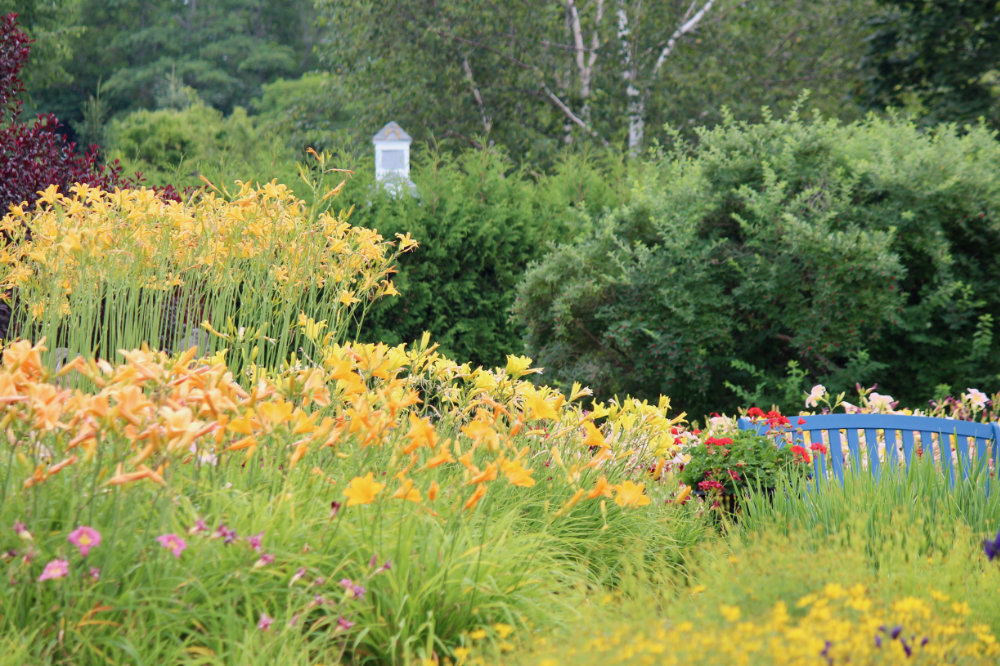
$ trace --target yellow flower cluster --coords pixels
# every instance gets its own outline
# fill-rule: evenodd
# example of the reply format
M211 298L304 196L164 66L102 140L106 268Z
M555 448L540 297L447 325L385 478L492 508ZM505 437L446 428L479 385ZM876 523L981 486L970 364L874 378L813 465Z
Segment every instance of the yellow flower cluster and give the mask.
M248 283L290 299L310 288L322 288L346 305L398 293L390 279L394 257L392 246L375 231L349 225L349 213L314 213L285 186L272 182L259 187L240 182L238 191L225 197L209 190L199 191L189 203L164 200L147 188L108 192L77 183L67 195L52 186L44 191L31 212L17 206L0 221L7 242L0 248L0 291L17 291L34 319L55 311L66 315L75 306L69 297L77 291L91 293L95 286L159 291L195 286L208 295ZM403 252L417 245L409 236L399 238L398 251Z
M987 626L974 622L968 605L933 590L930 599L907 597L885 604L873 598L866 586L860 584L847 588L838 584L827 584L822 590L803 596L791 610L781 601L764 617L745 618L738 607L723 605L719 608L720 621L710 622L703 617L677 622L663 622L657 629L643 631L630 624L612 628L585 641L556 643L549 637L539 642L530 663L548 666L564 663L680 664L764 664L787 665L831 663L996 663L1000 656L1000 645Z

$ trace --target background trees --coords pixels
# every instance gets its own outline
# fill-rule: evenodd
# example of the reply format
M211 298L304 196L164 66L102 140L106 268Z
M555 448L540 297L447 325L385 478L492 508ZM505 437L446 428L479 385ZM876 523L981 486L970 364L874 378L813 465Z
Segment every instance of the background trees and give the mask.
M655 3L621 0L566 0L550 3L387 2L379 3L318 1L320 19L332 35L317 48L324 64L344 73L347 90L372 101L359 112L359 123L373 131L389 116L416 132L416 137L456 138L471 145L486 139L506 146L518 160L542 162L562 145L577 143L611 145L635 154L661 137L664 123L683 128L719 121L722 106L729 106L740 117L755 117L763 104L786 108L808 87L818 107L849 116L858 112L849 97L861 81L858 59L867 30L864 20L874 8L873 0L840 0L834 3L794 0L777 3L751 3L732 0L673 0Z
M947 121L973 123L982 118L996 126L1000 123L1000 25L1000 8L993 2L963 2L959 0L878 0L878 10L869 21L873 31L866 58L868 77L866 92L868 101L877 108L906 106L928 123Z

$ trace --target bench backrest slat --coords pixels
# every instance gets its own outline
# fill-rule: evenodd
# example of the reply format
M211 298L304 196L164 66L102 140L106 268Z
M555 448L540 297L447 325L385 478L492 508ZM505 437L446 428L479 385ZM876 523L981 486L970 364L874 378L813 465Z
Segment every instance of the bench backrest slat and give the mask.
M881 463L886 462L892 467L902 463L908 470L917 450L939 463L942 474L953 484L958 476L964 481L972 474L982 474L991 458L995 470L1000 469L1000 423L987 424L942 418L892 414L822 414L797 418L800 423L791 430L791 443L806 447L805 433L809 433L809 444L825 444L834 476L843 483L845 461L854 469L867 468L877 479L881 472ZM767 435L769 431L768 423L741 418L738 423L739 428ZM817 481L827 478L827 456L815 455L814 468ZM788 430L783 434L772 433L778 446L785 446ZM846 439L846 453L843 445L842 432ZM975 467L971 454L974 445ZM881 436L885 446L878 444ZM903 459L898 458L901 447ZM862 453L862 440L866 455Z

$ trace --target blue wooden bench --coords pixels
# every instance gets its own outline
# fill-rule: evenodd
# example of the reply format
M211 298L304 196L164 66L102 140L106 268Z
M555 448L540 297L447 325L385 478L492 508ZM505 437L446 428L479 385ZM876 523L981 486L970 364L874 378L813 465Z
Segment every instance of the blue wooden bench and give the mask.
M973 472L982 473L991 458L995 472L1000 473L1000 425L931 417L870 413L866 414L824 414L790 418L791 427L771 431L766 420L739 419L738 428L773 436L778 445L800 445L805 447L813 458L814 476L817 480L827 479L827 458L836 478L843 484L845 461L856 469L866 468L878 479L883 463L894 467L903 464L908 471L918 445L925 455L933 455L952 484L956 481L954 466L957 461L963 481ZM826 455L809 449L812 443L821 443L828 448ZM846 439L848 457L845 456L842 434ZM903 460L898 459L901 448Z

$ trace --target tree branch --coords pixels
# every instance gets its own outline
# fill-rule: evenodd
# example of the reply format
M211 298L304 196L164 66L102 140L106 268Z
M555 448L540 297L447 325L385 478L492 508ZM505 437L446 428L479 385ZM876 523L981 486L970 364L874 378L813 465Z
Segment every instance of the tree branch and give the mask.
M467 56L463 56L463 69L472 91L476 103L479 108L482 121L485 133L489 134L492 125L491 121L486 112L484 103L478 87L475 82L470 64Z
M694 30L713 5L715 0L707 0L699 11L687 18L695 6L697 0L694 0L682 19L683 23L675 30L657 59L653 71L654 76L658 73L667 57L673 52L677 39Z
M601 141L605 147L610 147L610 143L573 112L560 98L551 91L547 84L542 83L542 91L555 106L572 122L580 127L591 136Z

